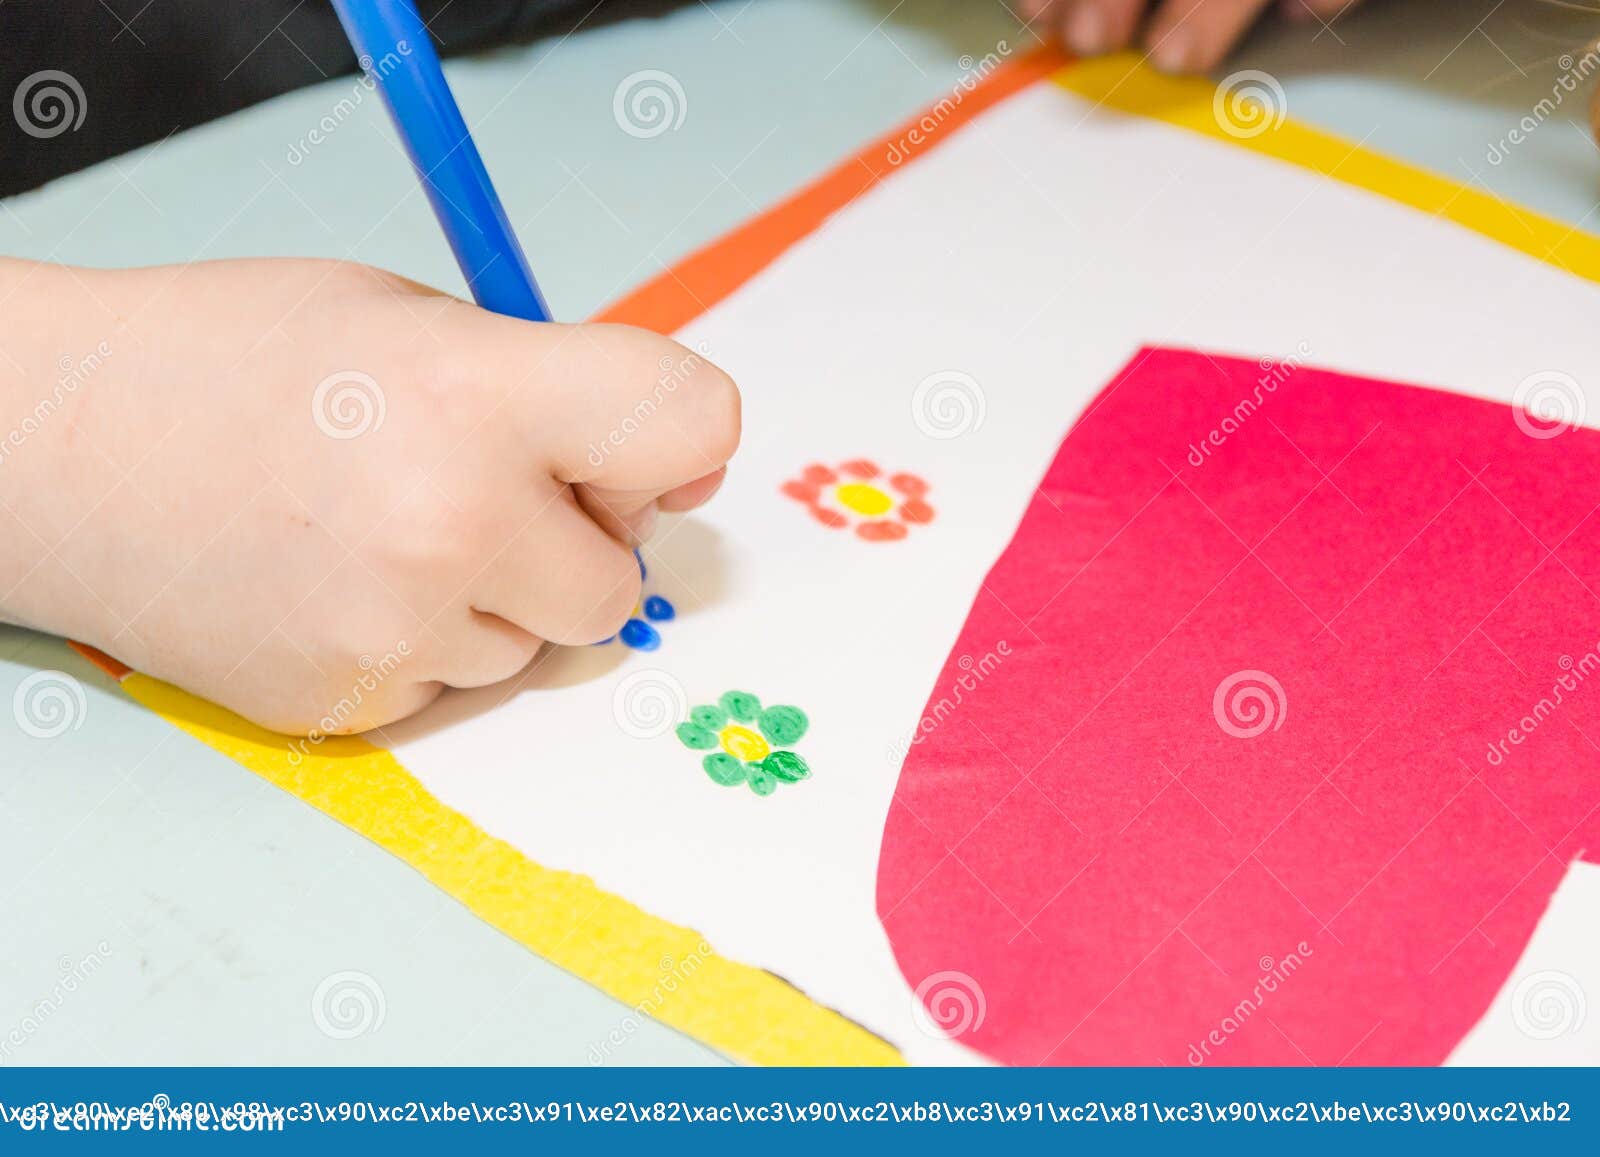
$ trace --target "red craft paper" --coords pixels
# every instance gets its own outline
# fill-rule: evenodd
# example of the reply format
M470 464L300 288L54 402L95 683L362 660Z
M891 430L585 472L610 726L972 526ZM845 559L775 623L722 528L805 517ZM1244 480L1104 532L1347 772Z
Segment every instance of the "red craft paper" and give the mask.
M878 885L878 909L904 974L938 1022L996 1060L1013 1063L1433 1064L1442 1061L1494 999L1570 860L1600 850L1600 489L1600 432L1547 430L1502 404L1296 366L1154 348L1140 352L1076 423L971 610L904 765L885 832ZM1243 738L1223 729L1214 702L1219 686L1240 672L1265 695L1257 715L1222 713Z

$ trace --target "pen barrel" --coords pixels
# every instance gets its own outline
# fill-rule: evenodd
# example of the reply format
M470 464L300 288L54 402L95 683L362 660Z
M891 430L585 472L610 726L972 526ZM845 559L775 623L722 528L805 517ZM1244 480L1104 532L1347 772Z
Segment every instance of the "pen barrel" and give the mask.
M448 84L429 33L411 0L332 0L364 72L380 93L477 304L493 312L536 321L551 321L549 310Z

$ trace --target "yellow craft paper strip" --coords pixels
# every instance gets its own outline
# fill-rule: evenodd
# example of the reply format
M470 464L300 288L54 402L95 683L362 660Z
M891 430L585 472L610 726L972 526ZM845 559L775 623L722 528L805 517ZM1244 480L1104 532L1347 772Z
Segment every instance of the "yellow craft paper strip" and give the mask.
M771 1065L879 1065L903 1063L896 1049L851 1021L819 1005L771 973L718 956L699 934L651 915L581 875L542 867L437 800L388 752L356 737L333 738L299 751L290 740L158 680L134 672L120 684L130 696L177 727L394 854L490 924L523 945L630 1006L742 1061Z
M1135 56L1123 55L1074 64L1057 72L1052 79L1061 87L1103 107L1156 120L1284 161L1451 221L1587 280L1600 281L1600 238L1490 194L1372 151L1355 143L1288 118L1252 137L1227 132L1213 108L1219 88L1205 79L1168 77L1140 64Z

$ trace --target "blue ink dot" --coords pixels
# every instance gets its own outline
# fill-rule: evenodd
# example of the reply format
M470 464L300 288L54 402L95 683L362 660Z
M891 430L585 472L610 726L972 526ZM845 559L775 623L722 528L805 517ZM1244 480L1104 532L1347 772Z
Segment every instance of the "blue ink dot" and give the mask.
M644 600L643 610L646 617L652 621L661 622L669 621L675 618L675 608L666 598L659 596L650 596Z
M622 627L618 636L625 645L640 651L653 651L661 645L661 639L657 631L646 622L636 619L630 619Z

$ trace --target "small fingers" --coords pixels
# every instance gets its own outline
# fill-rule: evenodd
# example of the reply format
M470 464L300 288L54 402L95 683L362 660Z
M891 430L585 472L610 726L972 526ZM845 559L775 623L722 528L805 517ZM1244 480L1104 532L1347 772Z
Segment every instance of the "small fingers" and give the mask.
M1296 23L1309 23L1315 21L1327 22L1340 15L1347 9L1355 6L1361 0L1279 0L1278 8L1286 19Z
M486 355L485 372L511 374L532 355L530 346L538 345L539 378L518 389L508 408L529 452L561 483L586 483L600 490L662 493L723 467L739 444L740 394L730 378L703 356L651 331L621 325L541 326L538 334L528 335L526 324L486 318L485 327L496 331L493 347Z
M1157 11L1146 32L1145 42L1153 64L1163 71L1178 73L1204 72L1214 68L1243 35L1271 0L1166 0Z
M400 686L391 694L384 695L361 715L346 721L336 730L324 734L356 734L389 724L416 714L434 702L444 689L444 684L437 680Z
M1145 0L1071 0L1058 6L1056 27L1064 43L1074 52L1083 56L1092 56L1122 50L1132 42L1146 5Z
M604 530L630 548L638 547L653 536L660 512L679 513L695 509L710 499L722 485L726 475L725 466L663 493L655 491L617 491L581 484L574 487L581 508Z
M678 513L692 510L708 501L721 487L726 477L725 467L679 487L662 495L658 503L660 510L670 513Z
M471 604L474 610L499 616L533 637L567 645L591 644L614 634L638 601L641 583L637 558L615 537L605 532L581 507L570 489L563 488L500 550L471 585Z
M444 691L445 684L436 680L413 683L394 678L357 697L351 685L338 685L313 691L292 703L250 707L251 717L266 729L288 735L313 737L317 744L329 737L363 733L418 713L432 703ZM297 754L302 758L315 749L302 740L290 747L292 762ZM352 678L360 679L363 671Z
M580 507L605 532L630 549L636 548L651 537L655 528L658 512L658 491L612 491L578 483L573 489Z
M1031 23L1043 17L1049 17L1060 4L1055 0L1018 0L1017 13L1026 22Z
M496 614L470 609L466 618L452 634L446 654L436 662L437 678L450 687L465 689L487 686L515 676L533 660L543 644L542 640Z
M1292 18L1329 20L1359 0L1169 0L1153 5L1147 0L1037 0L1022 4L1019 14L1037 28L1052 31L1074 52L1084 57L1121 50L1133 42L1144 22L1143 44L1156 68L1175 73L1203 72L1215 68L1269 5L1275 4Z

